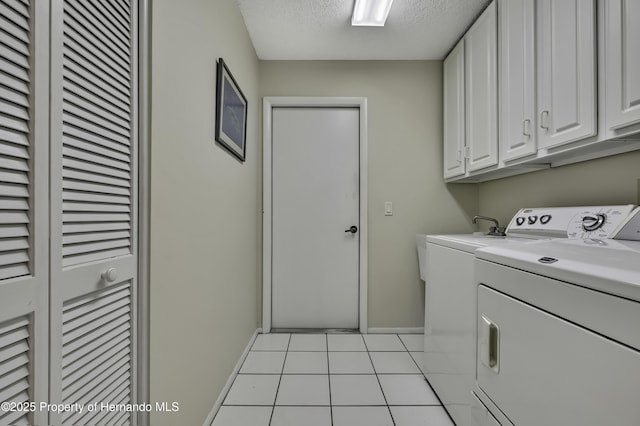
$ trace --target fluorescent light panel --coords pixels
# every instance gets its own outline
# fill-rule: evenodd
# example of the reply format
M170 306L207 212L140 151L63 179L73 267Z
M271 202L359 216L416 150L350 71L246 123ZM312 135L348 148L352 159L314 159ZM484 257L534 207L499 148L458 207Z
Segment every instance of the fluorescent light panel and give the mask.
M352 26L384 26L390 10L393 0L356 0L352 17Z

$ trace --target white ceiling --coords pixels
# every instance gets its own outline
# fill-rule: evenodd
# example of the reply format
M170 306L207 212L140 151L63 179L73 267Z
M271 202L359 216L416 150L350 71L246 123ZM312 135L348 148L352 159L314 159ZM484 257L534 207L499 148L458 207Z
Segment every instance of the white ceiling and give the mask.
M265 60L404 60L443 59L463 33L491 0L395 0L390 11L385 27L351 27L351 18L354 0L237 0L247 28L259 58Z

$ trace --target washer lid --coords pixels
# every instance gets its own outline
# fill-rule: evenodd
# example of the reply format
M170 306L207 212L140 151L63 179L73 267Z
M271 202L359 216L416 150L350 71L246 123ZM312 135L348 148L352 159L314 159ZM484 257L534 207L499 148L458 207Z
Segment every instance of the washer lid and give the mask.
M554 240L541 240L528 243L485 247L476 251L477 258L501 264L540 275L640 301L640 242L620 241L609 239L558 239Z
M515 242L535 241L531 239L515 237L490 236L480 232L471 234L454 234L432 235L427 235L427 242L471 253L473 253L479 248L495 245L511 244Z

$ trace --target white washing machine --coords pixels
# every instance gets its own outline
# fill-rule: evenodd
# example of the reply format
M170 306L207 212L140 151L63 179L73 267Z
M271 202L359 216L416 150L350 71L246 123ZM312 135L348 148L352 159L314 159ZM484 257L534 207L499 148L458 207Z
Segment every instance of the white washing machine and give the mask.
M476 314L477 288L474 276L474 262L476 250L490 246L509 247L514 244L518 245L555 238L608 238L617 226L630 214L634 206L616 206L543 208L532 208L522 209L514 216L506 229L506 236L492 236L478 233L466 234L417 236L420 255L421 276L425 281L425 332L424 373L457 426L473 425L471 406L477 405L472 393L476 386ZM495 232L502 231L496 222Z
M588 238L543 241L499 247L487 247L476 251L475 270L478 285L477 330L477 383L472 414L475 424L530 426L546 425L591 426L609 425L632 426L640 425L640 298L640 241L630 241L623 238L640 240L640 208L613 235L615 239Z

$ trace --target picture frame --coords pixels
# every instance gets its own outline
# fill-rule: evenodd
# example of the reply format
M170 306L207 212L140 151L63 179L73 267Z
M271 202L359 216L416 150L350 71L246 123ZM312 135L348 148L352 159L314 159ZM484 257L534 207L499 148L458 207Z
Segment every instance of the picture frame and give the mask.
M247 100L223 59L219 57L217 67L216 100L216 126L215 137L216 141L241 161L244 162L246 157L246 135L247 113Z

